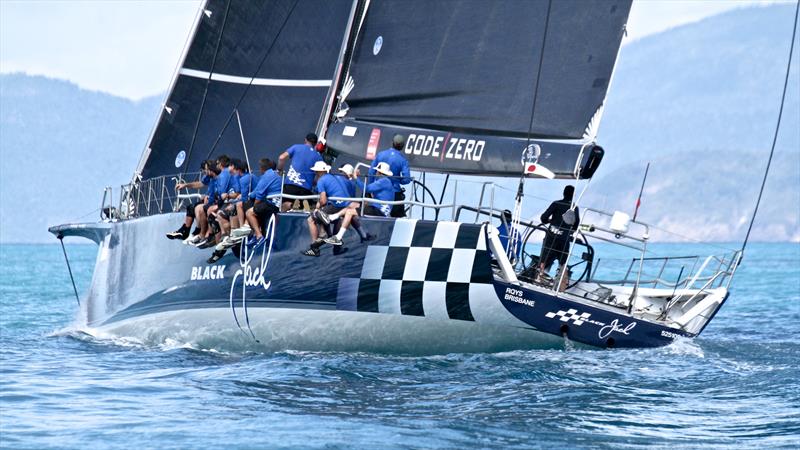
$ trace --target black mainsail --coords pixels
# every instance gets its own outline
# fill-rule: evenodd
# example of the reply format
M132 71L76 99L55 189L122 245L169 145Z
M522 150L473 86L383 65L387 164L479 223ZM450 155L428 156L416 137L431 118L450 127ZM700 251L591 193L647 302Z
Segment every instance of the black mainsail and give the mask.
M413 168L446 172L519 176L522 151L534 142L542 148L538 161L561 177L590 178L602 155L602 149L594 145L589 127L602 109L632 1L628 0L586 1L443 0L385 0L370 2L353 46L347 77L352 88L338 105L337 122L329 125L328 146L336 152L358 158L369 158L377 146L386 147L397 131L408 136L406 153Z
M330 85L352 4L351 0L208 0L202 7L193 33L163 109L137 169L137 174L146 179L170 174L197 171L201 161L222 153L244 159L243 136L251 157L273 157L314 129Z

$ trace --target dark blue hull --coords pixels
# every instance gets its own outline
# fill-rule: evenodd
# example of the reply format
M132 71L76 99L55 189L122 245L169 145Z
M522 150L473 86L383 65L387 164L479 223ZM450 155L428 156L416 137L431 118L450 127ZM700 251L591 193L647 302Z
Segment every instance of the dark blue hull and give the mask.
M351 312L350 316L369 322L378 315L393 315L400 329L408 323L407 334L413 334L418 327L468 327L470 323L490 327L493 334L526 332L539 337L546 333L548 342L558 342L564 335L573 341L597 347L651 347L669 344L676 337L690 335L604 307L506 283L494 275L485 230L482 224L365 218L362 225L376 239L362 243L354 231L345 235L343 247L335 252L331 246L324 247L320 257L310 257L300 254L310 244L305 214L289 213L277 216L269 243L253 252L243 252L238 256L230 252L214 265L205 263L211 252L164 239L164 232L175 228L182 220L181 214L168 214L110 224L98 224L92 234L85 231L94 227L62 226L52 231L93 238L101 245L93 282L86 299L86 322L89 327L114 327L128 322L170 313L171 320L195 310L225 311L231 327L239 328L254 339L266 339L252 331L259 326L250 319L265 316L260 311L295 310L300 317L307 311ZM515 345L503 345L501 349L511 349Z

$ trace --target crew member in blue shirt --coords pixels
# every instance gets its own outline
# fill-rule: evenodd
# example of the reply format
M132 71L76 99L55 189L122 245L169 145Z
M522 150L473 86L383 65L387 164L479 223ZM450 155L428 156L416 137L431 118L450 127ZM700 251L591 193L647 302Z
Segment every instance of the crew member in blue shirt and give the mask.
M228 168L230 173L229 188L222 206L216 214L216 219L219 224L220 232L217 241L222 245L223 238L229 235L231 226L236 229L239 225L237 213L237 205L241 203L242 195L241 178L248 170L246 163L238 159L230 160ZM249 194L249 187L246 194ZM230 244L224 247L229 247Z
M180 183L175 186L178 189L188 188L193 189L198 189L207 184L207 191L202 202L193 204L194 208L193 216L199 231L198 233L185 239L183 243L191 245L197 245L206 239L208 231L208 225L207 216L208 212L216 203L218 197L217 188L217 179L220 171L214 160L206 162L205 176L199 181L190 183ZM187 210L187 217L189 215Z
M326 228L327 236L331 235L329 214L333 214L343 210L348 207L349 202L345 201L338 201L330 200L329 197L351 197L350 193L347 188L347 180L337 179L336 175L330 174L330 167L323 161L318 161L311 168L315 173L315 177L319 177L316 183L316 189L319 195L319 200L316 207L312 213L307 219L311 240L311 244L308 250L304 251L303 254L309 256L319 256L319 248L324 242L319 236L319 231L318 224Z
M382 162L387 164L391 172L396 175L390 177L394 192L392 200L401 201L405 200L404 191L401 185L406 185L411 182L410 171L408 162L402 152L405 144L405 137L399 134L393 136L392 147L378 153L372 163L369 173L371 183L375 174L377 165ZM405 209L403 204L398 204L391 207L391 217L405 217Z
M305 196L312 195L312 188L315 175L311 168L317 161L322 161L322 157L319 152L315 149L318 139L315 133L308 133L303 144L297 144L290 147L279 156L278 167L278 173L282 174L288 159L292 159L286 172L285 184L282 193L295 196ZM281 207L281 211L288 211L294 203L294 199L285 198ZM308 199L309 207L313 209L315 202Z
M261 176L257 185L250 195L253 201L253 207L247 210L245 214L248 223L254 234L248 244L252 246L257 246L265 242L262 228L266 226L271 216L279 211L277 204L278 198L270 199L269 196L281 193L281 177L271 168L275 166L268 158L260 161L261 167L268 167Z
M361 204L357 202L339 202L344 204L337 205L339 210L334 212L328 216L331 221L336 220L341 216L343 216L338 232L334 235L329 236L324 242L336 246L343 246L342 238L351 224L357 232L362 242L370 240L374 237L367 233L362 229L358 215L358 208ZM349 164L344 166L334 175L340 189L329 194L331 196L341 196L336 192L347 192L347 197L353 198L356 194L357 179L359 175L358 171L353 169ZM311 249L314 249L315 245L319 246L319 241L312 241ZM384 165L380 165L381 170L385 169ZM323 182L322 178L318 184ZM335 250L334 254L338 254ZM393 197L393 190L391 194Z
M376 175L373 181L368 184L365 188L365 192L372 195L373 199L385 201L391 201L396 198L392 179L393 173L390 169L389 164L384 161L376 165L375 170ZM393 209L392 205L373 203L366 206L364 210L364 215L386 217L390 217Z
M219 224L216 220L217 211L223 206L225 201L230 194L231 184L231 174L229 169L230 159L228 156L223 154L216 161L216 176L214 182L214 202L210 202L198 216L198 220L201 225L201 232L199 241L192 242L192 244L199 248L206 248L215 245L216 241L215 234L219 232ZM205 232L202 226L205 225Z
M208 189L212 178L208 173L208 166L215 164L211 161L205 160L201 164L201 175L198 181L186 183L177 183L175 187L176 191L184 189L200 189L206 186L207 192L199 200L186 206L186 214L184 222L179 229L173 232L167 233L166 237L172 240L177 239L186 240L189 236L192 225L196 218L195 210L201 205L205 204L208 196ZM196 226L194 235L198 234L200 229Z

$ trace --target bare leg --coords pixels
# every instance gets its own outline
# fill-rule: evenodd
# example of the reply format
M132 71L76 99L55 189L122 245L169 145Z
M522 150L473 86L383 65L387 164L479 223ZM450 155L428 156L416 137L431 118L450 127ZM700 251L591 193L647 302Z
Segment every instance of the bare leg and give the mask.
M208 224L205 209L204 211L203 205L198 205L196 212L196 216L198 224L200 228L200 236L206 237L208 230Z
M246 214L246 219L251 228L254 232L256 237L260 239L263 236L261 232L261 228L258 222L257 216L256 216L253 207L252 209L247 210L245 216Z
M290 210L294 202L294 200L290 200L282 202L281 208L281 212L285 212Z
M312 217L309 216L307 220L307 224L308 223L311 240L313 242L317 239L319 235L319 231L317 226L315 222Z
M243 226L246 222L245 215L242 202L240 202L236 204L236 209L238 222L237 226L235 227Z
M229 220L225 219L221 215L217 215L217 222L219 223L220 227L220 237L228 235L230 231L230 224Z

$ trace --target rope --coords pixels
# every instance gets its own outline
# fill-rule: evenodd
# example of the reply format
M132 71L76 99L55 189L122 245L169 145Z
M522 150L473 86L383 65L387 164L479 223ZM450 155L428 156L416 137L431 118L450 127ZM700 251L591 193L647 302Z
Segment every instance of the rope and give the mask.
M292 15L297 5L299 0L296 0L288 12L275 37L259 63L252 76L250 81L240 96L229 116L210 149L206 157L207 160L214 151L231 121L234 115L238 110L253 83L253 81L258 74L285 27Z
M209 77L206 82L204 93L200 106L200 110L193 132L192 137L186 159L187 163L185 167L189 167L188 160L189 162L194 147L199 127L203 114L209 88L211 82L211 78L215 68L218 54L225 28L227 23L228 14L233 0L229 0L227 4L219 36L217 40L210 70ZM185 172L181 172L182 176Z
M73 289L78 306L80 306L80 301L73 275L65 248L63 241L63 235L60 234L56 237L59 239L68 269L69 275L72 283Z
M757 200L750 222L745 238L742 245L741 252L743 253L749 239L760 204L773 157L776 144L779 132L785 101L790 72L792 57L797 29L798 17L798 13L800 10L800 0L797 0L794 20L792 37L790 47L783 89L779 111L771 148L761 185Z

